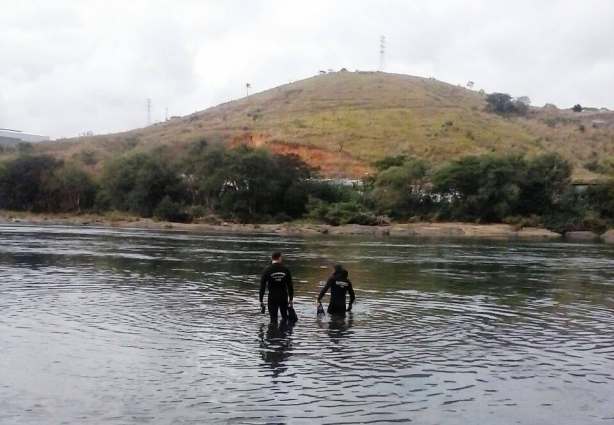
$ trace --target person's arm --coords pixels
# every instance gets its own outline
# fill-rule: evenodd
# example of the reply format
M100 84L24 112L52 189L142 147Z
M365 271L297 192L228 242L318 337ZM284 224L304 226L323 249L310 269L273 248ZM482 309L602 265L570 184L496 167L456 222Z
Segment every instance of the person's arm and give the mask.
M263 299L266 287L268 268L263 272L260 283L259 296L259 300L261 304L263 303Z
M355 299L355 295L351 281L349 279L347 280L348 284L348 291L350 295L350 299L348 309L347 307L347 311L351 311L353 303L354 303Z
M291 274L289 270L287 270L287 282L286 282L289 300L289 303L292 304L293 302L293 283Z
M328 280L325 285L320 292L320 293L317 300L318 303L322 301L321 300L324 296L325 294L331 286L332 284L332 279L328 279Z

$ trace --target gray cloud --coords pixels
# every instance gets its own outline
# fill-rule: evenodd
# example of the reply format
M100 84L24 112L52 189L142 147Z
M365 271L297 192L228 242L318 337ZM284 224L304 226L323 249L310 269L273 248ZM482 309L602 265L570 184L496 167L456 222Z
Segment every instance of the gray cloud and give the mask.
M29 2L4 2L0 22L0 125L58 137L73 136L88 129L98 134L125 130L146 125L145 99L153 99L153 119L162 121L167 107L170 115L183 115L243 96L245 83L249 82L255 92L316 74L318 69L339 68L374 70L378 65L379 35L387 36L387 71L437 78L458 85L474 80L475 88L529 96L535 105L551 102L565 108L579 102L584 105L614 107L609 85L614 71L614 46L609 42L613 32L608 18L614 15L614 3L596 0L495 1L481 0L436 2L393 0L238 1L158 0L110 1L42 0Z

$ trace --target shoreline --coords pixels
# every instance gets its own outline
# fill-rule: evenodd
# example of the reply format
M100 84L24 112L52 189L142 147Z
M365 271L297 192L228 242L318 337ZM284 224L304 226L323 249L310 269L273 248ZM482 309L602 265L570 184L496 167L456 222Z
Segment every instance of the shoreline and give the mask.
M5 224L85 226L90 226L162 230L173 230L219 232L318 235L404 236L427 237L464 237L487 238L535 238L548 239L563 238L561 234L539 228L520 228L506 224L483 224L450 222L442 223L433 223L425 222L401 224L396 223L386 226L345 225L333 226L324 224L304 223L256 224L240 224L223 222L219 224L197 223L180 223L157 221L146 218L111 218L91 215L66 217L50 215L10 214L6 213L0 216L0 223ZM596 239L600 236L589 232L573 232L583 234L581 239Z
M204 223L181 223L158 221L152 219L126 216L104 216L98 215L66 216L4 212L0 212L0 224L55 225L81 227L85 226L134 229L171 230L220 233L251 233L292 235L345 235L442 238L451 237L465 237L491 239L559 239L579 241L614 243L614 228L601 235L587 231L569 232L564 235L543 228L529 227L520 228L507 224L481 224L457 222L445 222L437 223L429 222L407 223L394 223L387 226L369 226L352 224L336 226L312 223L242 224L223 222L218 224Z

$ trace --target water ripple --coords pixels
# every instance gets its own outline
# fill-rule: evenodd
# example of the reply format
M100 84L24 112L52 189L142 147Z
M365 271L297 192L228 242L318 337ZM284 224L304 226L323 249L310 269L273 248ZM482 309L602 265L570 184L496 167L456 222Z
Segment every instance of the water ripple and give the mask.
M0 226L0 339L3 353L0 363L0 423L257 423L389 423L413 421L426 424L516 422L531 418L531 423L600 423L609 420L614 399L614 289L613 252L610 246L552 243L522 243L342 238L283 237L262 235L218 235L89 228ZM296 277L296 308L301 320L296 326L270 326L257 309L258 277L270 251L280 246ZM340 259L348 266L359 299L352 313L343 319L316 318L313 302L331 263Z

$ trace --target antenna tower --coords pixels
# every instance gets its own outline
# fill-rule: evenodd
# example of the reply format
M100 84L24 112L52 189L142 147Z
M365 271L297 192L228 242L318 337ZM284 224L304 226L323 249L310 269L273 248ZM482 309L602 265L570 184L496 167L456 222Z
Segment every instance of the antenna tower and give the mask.
M380 36L380 54L379 71L381 72L385 72L385 45L386 41L384 36Z
M151 99L147 99L146 105L147 107L147 122L148 126L151 125L151 110L152 106L151 103Z

